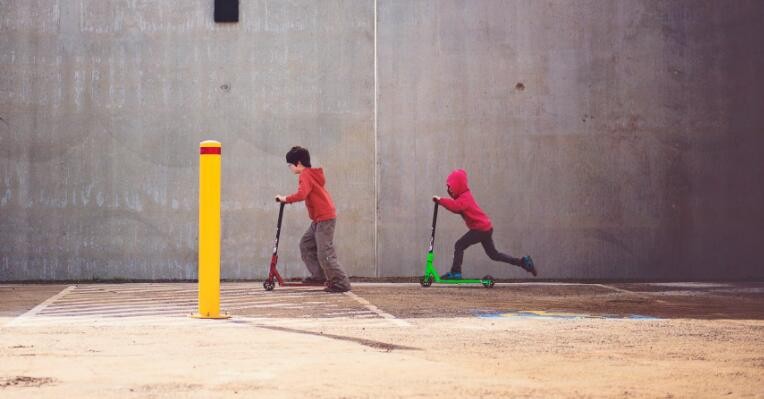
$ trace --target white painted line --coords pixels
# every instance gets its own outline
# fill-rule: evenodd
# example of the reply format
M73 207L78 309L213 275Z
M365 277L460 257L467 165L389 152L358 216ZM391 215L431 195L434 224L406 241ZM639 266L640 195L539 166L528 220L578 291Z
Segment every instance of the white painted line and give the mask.
M722 288L731 287L734 285L727 283L699 282L668 282L666 283L649 283L649 285L656 286L670 287L683 288Z
M359 303L364 306L369 310L375 313L381 317L388 320L392 323L400 327L408 327L412 325L407 322L396 318L392 315L381 310L375 306L365 299L362 298L352 292L349 291L344 293L345 295L350 297L354 299Z
M351 282L352 286L381 287L390 287L417 286L421 285L418 283L395 283L375 282Z
M169 313L174 313L183 314L197 310L196 304L193 305L180 306L148 307L98 308L76 309L49 307L42 312L36 315L36 318L45 317L51 317L65 315L88 315L109 317L107 316L131 317L135 315L148 313L152 314ZM259 309L262 310L274 309L299 309L304 311L305 307L298 304L281 303L283 304L274 303L269 305L259 304L241 304L229 306L225 304L221 304L221 310L225 311L232 310ZM336 308L338 305L327 305L322 308Z
M78 286L76 291L80 293L93 294L118 293L141 293L148 292L172 294L183 293L193 294L199 291L196 290L182 289L179 287L174 289L172 288L153 287L149 286L139 287L122 287L116 286L100 287L96 286L92 287L88 287Z
M53 306L49 307L45 312L64 310L71 311L103 309L101 310L120 309L132 309L161 308L183 306L197 306L198 300L171 301L163 302L146 302L148 301L135 302L124 300L122 301L107 301L83 303L66 303L59 301ZM269 304L292 303L287 301L260 301L240 300L230 301L224 299L220 301L221 306L240 305L260 305Z
M123 295L119 293L110 292L97 295L92 294L84 295L79 292L79 290L76 290L57 303L74 304L103 303L108 301L115 302L153 302L176 301L197 301L197 296L186 295L164 296L159 297L152 296L153 292L146 292L141 295ZM229 295L224 292L220 296L221 300L252 300L257 301L287 299L306 297L312 295L300 294L264 296L244 295Z
M99 284L77 285L77 291L84 293L138 293L149 292L166 293L185 293L194 295L199 292L197 288L179 284L175 285L145 285L140 283L126 285L124 284ZM270 295L274 293L263 290L262 285L249 285L233 286L221 285L221 293L232 292L241 292L250 294L265 295ZM288 294L294 291L282 292L287 289L293 289L299 291L305 291L305 287L287 287L281 289L282 294Z
M134 298L110 296L105 295L101 298L93 297L71 300L69 297L77 295L71 294L64 300L57 301L57 305L62 306L92 306L112 304L126 304L130 303L143 304L168 304L191 303L198 303L197 297L189 298L151 298L148 294L146 298ZM237 303L241 302L248 303L266 303L284 301L295 297L286 298L280 297L263 298L237 297L221 296L221 303Z
M324 313L325 316L341 316L343 315L355 317L359 315L369 315L376 316L376 313L373 312L368 310L359 310L355 311L342 311L336 312Z
M591 284L593 285L619 292L624 293L635 295L641 295L635 292L619 288L608 285L602 284Z
M579 283L551 282L497 282L494 286L588 286L597 285L599 284ZM397 283L375 282L353 282L352 286L371 287L416 287L420 286L420 283ZM459 284L439 284L438 287L459 286ZM473 284L477 286L480 284Z
M99 325L122 326L127 326L139 324L156 325L185 325L193 323L192 319L186 316L170 317L144 316L139 317L123 318L72 317L38 318L26 320L23 324L24 327L40 327L66 325L89 326Z
M600 286L610 290L613 290L633 293L635 292L620 289L602 284L590 283L578 283L556 282L497 282L494 286ZM396 283L374 282L353 282L352 286L371 287L409 287L420 286L420 283ZM456 287L461 286L458 284L439 284L438 287L446 287L451 286ZM473 284L477 286L478 284Z
M614 291L631 295L641 299L650 300L655 298L648 293L641 293L628 290L615 287L609 285L601 284L595 284L595 285L610 289ZM656 302L660 303L664 303L666 302L660 299L655 299Z
M709 293L722 293L745 294L751 294L764 293L764 287L742 287L738 288L723 289L713 290Z
M302 310L305 307L298 305L275 305L271 306L255 305L249 305L227 306L220 306L226 310L243 310L256 309L260 309L260 310L269 308L290 309L298 309Z
M33 317L39 313L43 310L49 305L67 294L76 287L72 285L65 288L62 291L46 300L27 312L17 317L5 326L14 326L20 323L26 319Z
M84 315L100 316L107 317L130 317L135 315L150 314L163 314L168 313L183 314L197 309L193 306L188 306L184 307L175 307L132 309L97 309L77 310L59 309L54 311L46 310L35 317L77 316Z

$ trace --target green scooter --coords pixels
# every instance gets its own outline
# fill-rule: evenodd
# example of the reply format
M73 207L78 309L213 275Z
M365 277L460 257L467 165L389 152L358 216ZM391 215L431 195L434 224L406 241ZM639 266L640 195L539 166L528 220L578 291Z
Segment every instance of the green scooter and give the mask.
M433 263L435 255L434 252L434 243L438 210L439 204L435 201L432 223L431 237L425 266L424 275L420 280L421 287L430 287L433 283L440 284L454 284L458 285L469 284L481 284L486 288L493 288L495 283L493 276L487 275L481 279L441 279Z

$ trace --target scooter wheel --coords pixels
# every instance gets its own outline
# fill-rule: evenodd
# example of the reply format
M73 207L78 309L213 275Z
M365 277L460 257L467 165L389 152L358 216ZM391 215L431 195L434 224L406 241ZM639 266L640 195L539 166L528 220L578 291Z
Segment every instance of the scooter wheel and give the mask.
M431 286L433 281L433 277L431 276L423 276L420 280L420 285L423 287L429 287Z
M271 280L266 280L263 284L264 289L267 291L272 291L275 287L275 282Z
M494 287L495 282L493 277L489 275L487 275L482 278L482 283L485 288L490 288Z

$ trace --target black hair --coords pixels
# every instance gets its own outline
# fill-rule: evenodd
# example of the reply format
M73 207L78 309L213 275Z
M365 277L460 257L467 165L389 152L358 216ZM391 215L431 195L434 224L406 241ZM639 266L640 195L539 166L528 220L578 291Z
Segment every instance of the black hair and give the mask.
M293 146L286 155L286 159L287 163L295 165L295 167L299 161L304 167L311 167L309 151L305 148L298 146Z

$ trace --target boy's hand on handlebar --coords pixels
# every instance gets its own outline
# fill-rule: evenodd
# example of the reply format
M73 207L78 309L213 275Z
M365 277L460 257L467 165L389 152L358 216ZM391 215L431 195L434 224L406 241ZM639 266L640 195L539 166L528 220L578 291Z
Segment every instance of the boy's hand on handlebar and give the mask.
M433 196L432 198L433 202L437 202L442 198L438 196L437 196Z
M286 203L286 196L281 195L277 195L275 198L276 202Z

